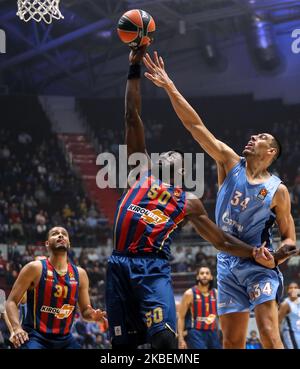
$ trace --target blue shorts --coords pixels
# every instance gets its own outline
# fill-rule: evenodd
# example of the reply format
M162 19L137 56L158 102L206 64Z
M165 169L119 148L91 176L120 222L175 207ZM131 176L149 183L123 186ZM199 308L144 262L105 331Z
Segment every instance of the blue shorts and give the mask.
M282 338L284 346L287 349L300 349L300 332L298 333L292 332L288 329L284 329L282 333Z
M27 341L19 348L24 349L79 349L81 348L79 344L71 334L65 335L65 336L51 337L34 330L27 330L29 337L29 341Z
M218 315L222 315L235 312L244 312L253 310L258 305L268 301L275 300L280 303L283 292L283 279L282 274L278 268L274 269L268 269L255 263L250 260L232 256L219 252L217 266L218 292Z
M176 311L169 263L166 259L162 259L147 257L131 257L119 255L115 251L108 261L106 284L106 307L111 338L115 344L125 344L140 345L149 341L149 337L162 330L168 328L176 332Z
M216 330L212 331L213 330L201 330L193 329L193 328L188 330L188 333L185 340L186 340L187 345L188 349L222 349L218 333Z

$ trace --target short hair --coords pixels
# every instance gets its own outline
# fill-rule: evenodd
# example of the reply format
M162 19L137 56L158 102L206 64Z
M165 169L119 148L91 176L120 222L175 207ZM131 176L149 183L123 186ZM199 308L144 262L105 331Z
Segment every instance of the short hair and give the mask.
M47 235L47 240L49 240L49 236L51 231L55 228L62 228L69 234L66 228L61 226L55 226L53 227L52 227L48 230Z
M196 278L200 272L200 271L202 268L206 268L209 269L209 270L212 275L212 271L211 268L207 265L203 264L203 265L198 266L196 270Z
M272 134L273 138L271 143L271 147L275 148L277 151L277 153L275 157L274 158L273 162L275 162L282 154L282 146L278 138L279 137L277 137Z
M299 287L299 284L297 282L293 281L289 283L287 287L289 289L292 284L298 285L296 286Z

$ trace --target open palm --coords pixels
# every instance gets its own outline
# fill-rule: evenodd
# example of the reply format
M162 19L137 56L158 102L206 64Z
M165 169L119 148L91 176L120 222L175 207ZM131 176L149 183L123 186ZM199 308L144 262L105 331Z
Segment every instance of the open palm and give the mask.
M155 50L153 58L153 60L148 53L147 53L143 59L145 65L147 69L147 71L145 74L146 78L147 78L153 82L156 86L160 87L164 87L172 82L168 76L165 70L164 62L162 58L163 57L158 56L158 54Z

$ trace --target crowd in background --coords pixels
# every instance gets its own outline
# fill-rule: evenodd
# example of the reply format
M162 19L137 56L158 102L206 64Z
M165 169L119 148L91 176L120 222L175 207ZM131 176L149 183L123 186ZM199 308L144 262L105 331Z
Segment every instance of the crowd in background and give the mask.
M95 245L106 241L110 234L107 220L86 196L80 180L66 161L56 136L50 132L46 135L34 137L29 132L22 132L18 134L3 128L0 133L0 238L3 243L15 241L21 244L29 242L34 244L44 242L47 230L56 224L65 224L74 242L82 246Z
M45 123L44 129L38 131L29 127L23 130L11 130L8 125L0 130L0 242L8 245L8 254L6 259L0 252L0 288L10 289L23 266L34 259L37 254L45 254L43 246L48 231L51 227L58 224L67 228L73 246L81 247L79 255L71 251L70 257L73 262L87 270L89 276L92 305L96 308L105 308L104 294L106 261L111 249L111 237L112 231L104 215L86 195L82 183L75 170L69 164L56 136ZM273 167L273 173L280 176L289 189L292 203L292 210L298 226L300 214L300 119L272 124L272 132L279 137L283 147L282 157ZM216 259L214 255L206 254L201 247L193 248L185 241L185 235L191 236L194 231L188 225L180 234L181 246L175 246L171 260L172 273L193 273L200 264L207 264L216 275ZM168 141L169 122L150 119L146 122L146 139L151 142L149 153L153 147L159 152L174 148L194 153L199 152L199 146L191 136L172 138L172 142ZM109 339L104 329L96 324L84 322L78 313L73 328L73 333L84 348L109 348ZM217 191L217 174L216 165L206 154L205 159L205 190L203 201L212 219ZM123 131L103 126L97 131L98 150L117 153L119 144L123 144ZM241 152L253 131L241 127L237 129L224 129L219 138L234 148L237 152ZM300 279L300 257L296 257L283 265L282 269L287 281ZM7 334L0 318L0 347L7 345ZM249 349L256 339L254 336L249 341ZM25 246L23 252L19 252L18 244Z

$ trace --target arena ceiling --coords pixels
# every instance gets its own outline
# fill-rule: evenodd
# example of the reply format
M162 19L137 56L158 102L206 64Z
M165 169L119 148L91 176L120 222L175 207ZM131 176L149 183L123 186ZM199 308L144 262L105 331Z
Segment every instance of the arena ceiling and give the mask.
M155 37L155 46L159 49L164 49L166 53L177 55L199 47L199 38L212 27L219 38L230 39L233 35L243 31L245 24L244 20L255 12L264 11L286 14L286 17L300 17L300 1L256 0L130 0L125 1L113 0L61 0L61 7L65 20L55 21L50 25L32 21L25 23L16 18L17 0L0 0L0 26L7 34L7 53L0 55L0 86L9 93L20 92L43 93L49 91L49 87L62 81L69 86L70 93L75 95L84 89L91 95L100 95L102 91L118 84L125 71L123 64L118 62L128 53L128 49L119 40L116 31L116 25L119 18L128 9L141 8L153 15L157 25L157 31ZM180 36L176 42L174 46L174 36Z

